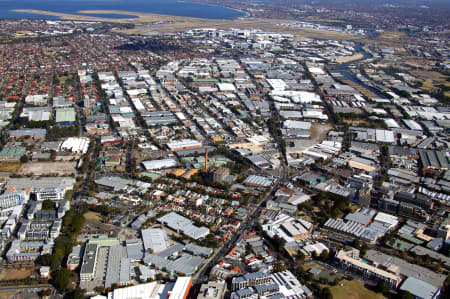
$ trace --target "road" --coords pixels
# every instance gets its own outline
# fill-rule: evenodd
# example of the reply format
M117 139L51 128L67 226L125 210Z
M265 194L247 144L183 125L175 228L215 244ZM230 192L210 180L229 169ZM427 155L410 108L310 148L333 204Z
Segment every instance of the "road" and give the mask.
M268 200L273 197L275 193L279 186L278 183L273 186L271 191L265 196L258 206L242 225L240 227L229 241L225 244L215 253L210 258L208 263L204 265L202 269L194 276L193 281L193 294L189 297L196 298L200 285L207 282L209 278L210 273L213 267L221 261L228 253L233 247L242 233L251 228L255 225L258 218L267 201Z

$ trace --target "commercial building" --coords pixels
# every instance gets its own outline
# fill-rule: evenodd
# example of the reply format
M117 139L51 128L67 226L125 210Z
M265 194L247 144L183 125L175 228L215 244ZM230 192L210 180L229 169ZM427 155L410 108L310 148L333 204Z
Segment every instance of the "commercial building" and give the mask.
M94 278L97 261L97 256L98 248L97 244L93 244L89 243L86 246L84 254L80 272L80 280L82 281L86 281L90 280Z
M206 284L202 284L199 294L197 298L198 299L223 299L225 295L226 289L226 282L224 281L210 281Z
M386 269L396 273L404 277L413 277L420 280L439 288L442 286L447 277L447 276L440 274L434 272L428 269L418 265L410 263L400 258L394 256L388 255L378 251L374 250L368 250L364 257L365 260L371 262L375 267Z
M24 204L28 201L29 197L29 193L28 195L23 189L22 191L7 193L0 195L0 208L5 209L16 206Z
M5 187L5 193L13 192L22 190L26 190L31 193L29 194L34 196L37 201L42 201L46 199L50 199L56 201L64 199L66 192L73 189L73 186L75 182L75 178L65 177L54 177L44 178L13 178L8 180Z
M68 270L74 271L79 265L84 252L84 246L79 245L72 247L72 252L69 254L66 265Z
M244 276L232 278L232 288L234 291L231 295L231 299L252 298L312 298L312 293L309 288L301 284L295 276L288 270L271 274L258 272L245 274Z

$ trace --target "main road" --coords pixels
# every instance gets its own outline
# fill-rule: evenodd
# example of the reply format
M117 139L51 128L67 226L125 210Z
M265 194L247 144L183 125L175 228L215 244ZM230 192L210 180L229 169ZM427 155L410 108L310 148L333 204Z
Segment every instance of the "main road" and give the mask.
M265 196L258 206L242 225L238 229L230 240L226 243L208 259L208 261L201 269L193 278L193 289L189 297L192 298L197 298L198 293L200 285L207 282L211 271L214 266L220 262L233 247L242 233L254 226L265 204L269 199L273 197L275 193L279 186L278 182L276 182L269 193Z

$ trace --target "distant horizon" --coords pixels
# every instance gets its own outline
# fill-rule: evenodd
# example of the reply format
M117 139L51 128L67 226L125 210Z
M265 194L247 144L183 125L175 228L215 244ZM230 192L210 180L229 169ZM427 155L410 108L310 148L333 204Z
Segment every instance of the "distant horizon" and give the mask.
M81 15L103 17L118 18L131 17L118 14L82 14L77 12L84 10L117 10L144 13L149 13L188 17L212 19L231 19L245 16L244 12L234 9L220 6L188 1L170 0L95 0L91 1L85 0L78 1L70 0L63 1L51 0L43 0L39 1L27 0L0 0L0 18L5 19L16 19L20 18L31 19L58 19L58 17L46 15L11 11L17 9L29 9Z

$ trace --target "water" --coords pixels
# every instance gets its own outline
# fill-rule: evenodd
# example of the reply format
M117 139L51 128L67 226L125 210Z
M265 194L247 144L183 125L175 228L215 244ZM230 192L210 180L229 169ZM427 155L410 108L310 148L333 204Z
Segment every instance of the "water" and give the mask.
M84 10L119 10L146 13L165 14L169 15L215 19L230 19L244 16L245 14L240 11L218 6L174 0L63 0L0 0L0 18L27 18L54 19L58 17L17 12L11 11L14 9L31 9L56 12L65 13L78 14L77 11ZM117 14L95 14L95 16L118 18L130 18L128 16Z

